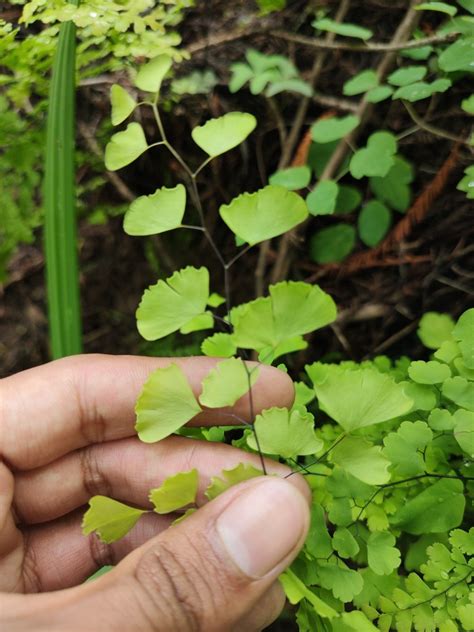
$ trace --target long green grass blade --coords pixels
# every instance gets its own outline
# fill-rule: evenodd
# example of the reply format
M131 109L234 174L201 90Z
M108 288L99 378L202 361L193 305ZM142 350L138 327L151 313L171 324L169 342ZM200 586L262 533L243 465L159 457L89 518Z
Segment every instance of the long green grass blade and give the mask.
M82 352L77 245L77 223L76 216L74 155L75 141L74 127L75 111L75 69L76 27L71 21L61 25L53 69L51 84L48 114L45 179L45 247L48 307L51 352L54 359ZM78 0L73 0L72 4L78 5Z

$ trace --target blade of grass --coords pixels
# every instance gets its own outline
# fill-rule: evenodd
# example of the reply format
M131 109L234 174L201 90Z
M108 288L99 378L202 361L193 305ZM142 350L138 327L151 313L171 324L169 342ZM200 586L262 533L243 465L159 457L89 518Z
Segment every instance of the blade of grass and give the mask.
M82 352L77 243L77 229L75 191L74 140L75 96L75 70L76 26L71 22L65 22L61 26L53 67L48 113L44 193L45 201L45 248L50 344L53 358L58 358ZM72 4L79 5L79 0L72 0Z

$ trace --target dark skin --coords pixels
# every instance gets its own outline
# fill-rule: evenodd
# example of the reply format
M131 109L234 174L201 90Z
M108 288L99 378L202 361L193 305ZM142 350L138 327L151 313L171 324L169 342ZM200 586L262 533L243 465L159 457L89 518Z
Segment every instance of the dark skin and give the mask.
M217 362L208 358L164 359L98 355L73 357L32 369L0 381L0 591L0 628L11 630L168 630L260 630L274 620L283 606L284 597L277 577L299 552L308 529L308 487L299 475L284 479L290 470L280 464L267 460L267 471L278 476L257 478L234 487L208 504L203 493L211 477L244 461L260 466L259 458L226 445L201 442L174 436L156 444L143 444L134 433L134 403L150 371L176 361L184 371L198 396L202 379ZM94 535L83 537L80 526L86 503L92 495L102 494L133 505L149 508L148 493L168 476L194 468L200 470L199 511L178 525L169 528L174 516L145 515L124 539L106 546ZM254 412L273 406L291 406L294 389L285 373L264 366L253 390ZM231 409L203 412L191 423L199 425L236 424L227 412L249 420L249 402L246 396ZM103 564L114 564L115 569L94 582L81 583ZM265 533L273 535L271 547Z

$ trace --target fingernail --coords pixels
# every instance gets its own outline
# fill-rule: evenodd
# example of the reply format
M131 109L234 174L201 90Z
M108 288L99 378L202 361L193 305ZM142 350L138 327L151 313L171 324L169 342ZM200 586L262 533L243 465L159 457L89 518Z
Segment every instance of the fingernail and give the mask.
M309 521L307 504L300 492L290 483L275 477L269 477L264 480L260 480L234 500L219 517L216 523L216 528L224 546L230 556L243 573L250 577L260 578L274 569L293 551L305 532Z

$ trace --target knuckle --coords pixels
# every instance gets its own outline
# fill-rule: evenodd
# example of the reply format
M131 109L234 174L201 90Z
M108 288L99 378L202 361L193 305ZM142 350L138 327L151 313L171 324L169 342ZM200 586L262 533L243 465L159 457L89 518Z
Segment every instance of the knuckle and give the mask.
M112 547L100 541L100 540L95 534L91 534L88 539L89 547L89 554L95 569L98 569L104 566L114 566L116 562Z
M90 400L87 395L91 390L88 381L88 375L86 371L82 372L78 371L73 375L71 392L75 395L75 402L78 413L79 425L79 431L83 439L85 445L104 442L106 433L106 420L100 409L100 404L94 400Z
M196 632L218 630L212 626L218 616L218 606L215 593L212 589L210 579L215 577L215 569L210 568L209 561L202 556L192 543L177 547L171 547L167 542L161 542L146 552L136 568L135 575L141 590L146 596L145 608L151 613L150 620L160 621L159 625L155 625L154 630L173 630L177 632ZM192 546L193 554L188 556L185 551L189 551Z
M97 494L111 495L112 491L111 486L100 465L100 459L98 458L97 449L94 445L83 449L80 454L80 467L82 478L84 488L88 495L93 496Z
M27 531L24 535L24 556L22 562L21 572L23 584L23 591L26 593L38 593L43 592L43 588L37 560L35 548L33 540Z

